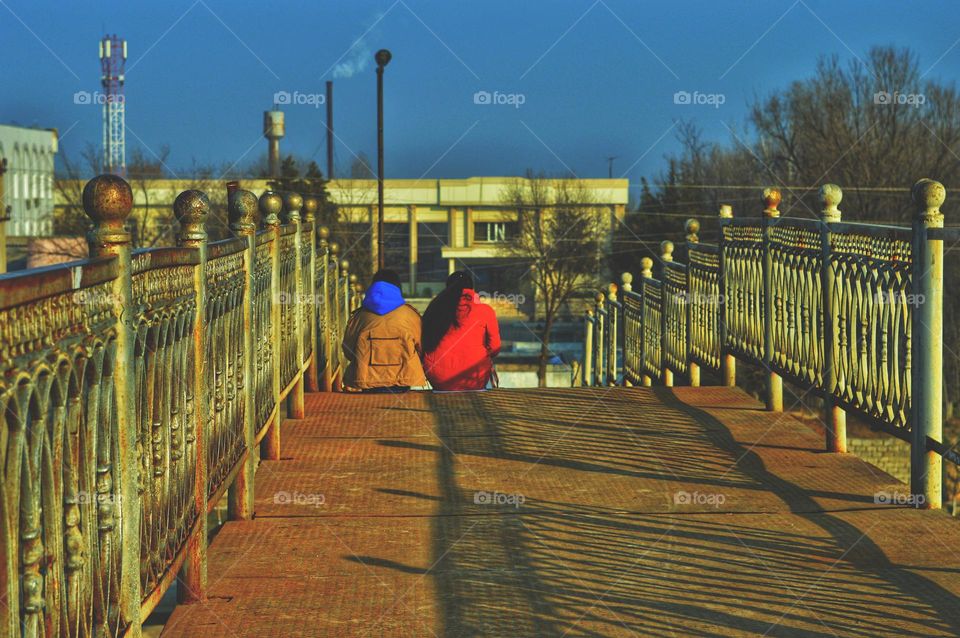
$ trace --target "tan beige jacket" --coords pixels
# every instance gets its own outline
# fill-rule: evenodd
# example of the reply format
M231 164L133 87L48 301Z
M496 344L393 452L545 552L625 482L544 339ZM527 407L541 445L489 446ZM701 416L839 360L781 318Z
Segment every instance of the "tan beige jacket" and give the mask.
M421 316L410 304L405 304L382 316L362 308L352 315L345 329L342 348L348 362L344 375L344 385L351 388L364 389L399 386L425 386L426 380L421 362Z

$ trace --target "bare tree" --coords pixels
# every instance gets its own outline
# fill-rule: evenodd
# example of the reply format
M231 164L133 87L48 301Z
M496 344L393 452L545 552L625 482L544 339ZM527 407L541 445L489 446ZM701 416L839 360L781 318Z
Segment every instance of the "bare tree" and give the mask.
M551 333L560 312L576 293L595 290L598 282L596 276L601 263L601 240L609 229L609 215L605 208L596 206L583 182L575 179L552 179L542 175L534 176L529 171L526 178L516 180L509 185L504 196L504 203L518 210L518 231L507 243L508 252L531 263L531 279L544 315L538 370L538 382L541 387L546 386L546 373L550 355Z

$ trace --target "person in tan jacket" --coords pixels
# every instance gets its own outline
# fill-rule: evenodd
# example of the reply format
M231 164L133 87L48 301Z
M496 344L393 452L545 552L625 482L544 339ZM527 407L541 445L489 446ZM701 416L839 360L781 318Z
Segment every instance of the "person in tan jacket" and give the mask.
M384 269L375 274L361 306L350 318L344 332L342 350L348 361L344 376L344 385L347 390L374 392L403 392L414 386L427 385L421 362L421 318L417 310L404 301L400 287L401 283L396 272Z

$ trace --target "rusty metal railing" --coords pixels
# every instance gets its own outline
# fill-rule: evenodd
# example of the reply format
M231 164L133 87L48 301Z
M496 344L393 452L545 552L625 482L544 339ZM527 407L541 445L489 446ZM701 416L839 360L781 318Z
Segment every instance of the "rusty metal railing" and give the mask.
M820 219L781 218L778 206L782 197L777 189L765 189L762 217L734 218L730 206L721 206L719 244L699 243L697 220L687 220L686 265L673 261L673 243L663 242L659 280L652 277L652 260L643 258L639 291L632 291L632 276L625 272L621 294L623 347L621 376L609 362L617 358L617 340L602 332L612 303L601 293L587 317L585 347L585 383L599 385L620 381L629 385L674 384L675 380L699 386L701 368L716 374L720 384L735 385L737 358L766 371L766 409L783 411L783 379L823 399L827 413L826 448L837 453L846 450L846 412L912 443L912 489L918 505L940 507L941 457L960 463L960 456L942 443L942 402L943 240L960 240L960 229L945 229L939 208L946 196L941 183L922 179L913 188L917 214L911 227L842 223L838 206L843 193L831 183L821 189L823 207Z
M204 226L210 205L204 192L185 191L173 206L181 227L176 247L134 251L125 224L133 203L128 183L106 174L90 181L84 190L84 207L93 222L90 259L0 276L0 442L0 465L5 471L0 489L0 636L138 636L140 625L176 578L182 602L203 599L206 580L207 513L228 493L231 518L252 518L256 444L263 459L279 459L282 404L288 416L303 415L303 385L319 387L321 378L335 379L339 372L330 355L357 294L346 286L327 289L330 251L326 229L314 227L315 200L294 194L257 196L234 187L229 190L230 227L236 237L210 243ZM264 220L260 230L254 220L258 207Z

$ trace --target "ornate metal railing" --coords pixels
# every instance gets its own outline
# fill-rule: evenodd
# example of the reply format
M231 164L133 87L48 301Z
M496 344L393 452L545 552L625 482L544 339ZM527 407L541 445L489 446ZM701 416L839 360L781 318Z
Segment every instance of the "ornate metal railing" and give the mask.
M286 401L288 416L303 415L303 384L318 386L321 376L337 383L340 360L314 355L329 352L357 296L348 284L329 289L315 278L328 273L327 230L314 227L315 200L266 193L260 198L231 184L228 207L234 238L208 244L205 224L210 202L199 190L182 193L173 206L181 227L177 247L132 252L125 222L132 205L130 186L116 176L101 176L86 184L83 206L93 222L90 259L0 276L0 462L0 598L0 636L139 636L141 623L176 578L181 601L204 597L207 514L229 490L229 511L232 518L252 518L256 444L263 459L279 459L280 407ZM349 281L346 262L333 276ZM261 231L254 220L258 207L264 219ZM283 208L286 225L276 216Z
M918 213L911 227L842 223L838 206L843 194L835 184L822 187L823 212L819 220L780 218L778 189L765 189L763 216L735 219L729 206L721 207L719 245L699 244L697 220L687 220L687 264L674 263L672 242L661 244L661 280L652 278L652 260L643 258L640 291L632 291L632 276L625 272L621 294L623 324L622 381L631 385L651 385L654 380L673 386L675 377L699 386L701 368L718 374L721 384L735 385L736 358L761 367L767 374L766 404L769 410L783 410L782 379L822 398L828 415L826 448L831 451L846 451L845 417L848 412L913 444L913 490L920 505L940 507L940 458L960 462L960 456L943 445L941 423L943 240L960 238L960 229L944 229L940 206L946 197L942 184L922 179L912 190ZM584 369L584 383L605 384L618 381L616 337L602 334L601 321L612 301L600 293L595 309L588 312ZM610 374L585 374L598 368L610 369Z

